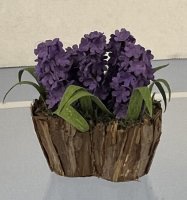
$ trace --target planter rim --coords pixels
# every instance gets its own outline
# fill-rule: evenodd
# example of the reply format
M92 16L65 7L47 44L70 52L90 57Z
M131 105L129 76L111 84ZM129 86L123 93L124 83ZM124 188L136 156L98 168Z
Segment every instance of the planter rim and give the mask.
M156 107L153 111L156 111L154 112L152 117L143 115L142 119L137 120L132 123L129 123L124 127L121 129L126 129L147 123L147 124L154 120L158 117L159 117L162 112L161 103L159 102L157 102L157 106ZM39 114L35 114L34 109L35 104L34 100L30 107L31 111L31 115L33 119L34 118L40 120L46 120L55 119L64 121L64 119L56 115L42 115L41 113ZM93 127L97 125L103 124L106 125L112 124L116 122L119 125L120 120L116 119L113 119L109 121L99 121L93 125L91 126Z

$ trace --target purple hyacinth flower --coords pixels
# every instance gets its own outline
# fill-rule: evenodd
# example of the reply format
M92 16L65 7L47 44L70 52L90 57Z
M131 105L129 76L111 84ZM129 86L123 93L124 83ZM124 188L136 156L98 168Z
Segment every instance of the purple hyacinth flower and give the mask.
M147 86L154 77L151 61L153 57L150 50L145 50L145 48L138 44L135 44L136 40L127 29L120 29L122 30L117 30L111 35L108 45L106 42L106 38L104 34L96 31L84 35L79 45L74 45L63 50L63 45L58 38L40 43L34 51L37 56L36 62L37 62L35 74L36 73L38 80L44 87L47 93L47 97L46 102L49 108L53 109L57 106L63 95L66 88L71 84L78 85L85 88L94 95L98 96L109 109L115 114L117 119L124 118L127 113L129 101L132 93L135 88L143 86Z
M146 50L140 45L135 44L135 39L129 32L124 29L119 30L115 31L115 34L112 34L108 45L107 44L107 49L109 52L109 57L108 64L109 68L106 73L105 82L106 85L111 88L111 96L114 108L114 112L118 118L124 118L127 110L128 104L130 100L130 96L135 88L143 86L147 86L154 77L152 68L151 61L153 57L150 50ZM127 93L128 90L128 95Z

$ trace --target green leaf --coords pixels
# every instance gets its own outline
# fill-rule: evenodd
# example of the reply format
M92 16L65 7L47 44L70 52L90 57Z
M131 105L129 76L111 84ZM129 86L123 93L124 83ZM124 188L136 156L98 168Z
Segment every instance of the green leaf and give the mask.
M167 65L164 65L153 68L153 72L155 73L155 72L168 66L170 64L165 64Z
M154 82L149 85L150 92L152 92L153 86L154 86Z
M65 105L74 94L75 93L78 91L83 89L82 87L74 85L71 85L67 87L64 93L59 105L57 110L56 111L56 112L60 112L63 108Z
M161 83L156 80L154 82L155 84L159 90L162 96L164 101L165 108L164 112L166 109L167 105L167 101L165 92L161 84Z
M113 116L113 115L106 107L100 100L98 97L94 96L91 97L92 99L96 104L102 111L107 113L111 116Z
M131 96L128 108L127 115L127 119L132 120L137 120L140 114L142 108L143 100L145 103L145 105L147 108L151 117L152 117L152 102L150 90L148 87L139 87L134 90L132 96Z
M67 104L71 105L71 104L80 99L84 97L90 97L94 95L91 94L86 90L82 88L80 89L82 90L80 90L75 93L74 92L74 96L73 94L72 97L68 100Z
M65 105L63 109L58 115L61 117L69 123L78 130L82 132L87 132L89 129L89 124L87 122L72 106L68 105L66 107Z
M86 97L90 97L102 111L107 113L111 115L113 115L112 114L100 100L99 98L90 93L85 89L81 87L73 85L70 85L66 90L63 96L62 100L61 100L57 110L53 113L57 114L63 110L63 107L67 104L71 105L72 104L76 101L82 98Z
M134 90L130 99L130 100L127 113L127 119L130 120L134 120L138 119L139 116L141 111L143 100L143 99L140 92L138 90Z
M100 100L99 98L90 93L85 89L78 86L70 85L66 90L57 109L54 113L55 114L63 118L71 124L77 129L82 132L85 132L89 130L89 126L87 122L80 113L78 113L72 105L77 101L81 101L82 105L84 108L84 109L88 111L89 109L92 110L92 104L91 100L95 102L98 107L103 111L108 113L109 115L113 115L112 114L105 106Z
M155 81L163 83L167 89L168 90L169 98L169 102L171 99L171 89L167 81L163 79L158 79Z
M32 77L33 75L33 77L38 83L37 78L34 72L35 71L35 67L33 66L30 67L27 67L23 69L21 69L18 73L18 78L19 82L21 82L22 76L24 71L27 71Z
M17 83L10 88L5 95L3 99L3 104L7 96L12 89L18 85L22 85L26 84L27 85L31 85L38 91L42 98L43 98L43 94L44 94L43 88L42 88L38 85L35 83L28 81L22 81L18 83Z
M90 97L83 97L85 98L81 98L79 99L82 110L89 115L91 115L92 117L93 111L92 101Z
M82 98L86 97L90 97L102 111L107 113L111 115L112 114L100 100L99 98L90 93L86 90L83 87L82 90L77 91L69 100L67 103L70 105L76 101Z
M152 117L152 102L151 95L150 91L148 87L139 87L141 88L137 88L141 95L143 99L148 110L151 117Z

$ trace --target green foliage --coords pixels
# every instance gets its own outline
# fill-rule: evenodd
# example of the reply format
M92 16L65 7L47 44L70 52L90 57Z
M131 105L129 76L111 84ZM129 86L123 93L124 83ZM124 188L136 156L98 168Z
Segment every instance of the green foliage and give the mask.
M161 69L165 68L165 67L169 66L169 64L165 64L167 65L164 65L153 68L153 71L154 73L160 70Z
M142 87L138 88L139 93L140 91L141 97L142 97L146 107L147 108L150 115L152 118L152 102L151 95L150 91L148 87Z
M169 97L169 102L171 99L171 89L167 81L163 79L157 79L156 81L164 84L164 85L168 91Z
M92 116L94 115L93 111L93 107L91 98L90 97L86 97L86 95L84 98L80 98L79 100L81 108L81 111L82 109L85 113L85 114L87 117Z
M134 90L130 99L130 102L128 107L127 116L127 120L134 120L138 119L139 115L141 111L143 99L142 100L141 95L139 91L138 90Z
M150 84L149 87L150 92L152 92L153 86L154 86L154 82Z
M161 84L159 83L161 82L155 81L154 82L161 94L163 98L165 107L164 112L166 109L167 105L167 101L165 92Z
M89 125L87 121L82 117L80 113L75 110L77 109L75 109L70 105L66 105L60 112L56 112L54 113L58 115L68 122L74 127L78 130L82 132L87 132L89 129Z
M162 96L164 103L164 111L166 111L167 105L167 100L165 91L163 85L165 86L168 92L168 101L170 101L171 97L171 89L167 81L163 79L155 79L151 85L149 86L150 92L152 92L153 86L156 85L158 89ZM153 96L152 99L154 99L155 92L154 94L153 92Z
M92 116L96 113L94 109L93 111L93 106L92 102L95 102L97 106L98 107L104 112L108 114L110 116L112 116L112 114L99 99L95 96L89 93L88 91L81 87L73 85L70 85L66 90L60 103L57 109L54 113L68 121L71 124L80 131L85 132L89 130L89 127L87 121L82 117L80 113L77 112L73 106L75 102L79 101L81 108L84 112L86 117L87 116ZM162 86L163 83L167 89L169 93L169 99L170 101L171 94L171 90L168 83L163 79L156 79L158 80L154 80L152 84L148 87L143 87L137 88L134 90L130 100L127 115L126 120L137 120L139 117L141 112L144 105L148 112L151 117L152 117L153 109L152 103L153 103L155 92L151 98L151 92L154 85L156 85L158 88L163 97L164 103L166 108L167 104L165 92ZM154 68L154 72L158 71L159 70L168 66L168 65L169 64L165 65ZM70 110L67 113L66 110Z
M21 82L23 73L26 71L27 72L38 82L36 76L34 72L35 71L35 67L33 66L29 66L31 67L27 67L23 69L21 69L18 73L18 81Z
M171 89L167 81L163 79L159 78L161 79L157 79L153 80L153 84L152 82L149 87L151 93L153 88L153 87L155 84L161 94L163 99L165 108L164 111L166 111L167 105L167 100L165 91L163 86L165 86L165 87L167 90L169 95L168 100L169 102L171 98ZM168 66L170 64L165 64L167 65L164 65L157 67L153 69L154 71L154 73L159 70L164 68ZM154 100L155 93L153 93L152 100Z
M136 88L133 92L131 97L130 100L128 108L127 117L126 119L129 120L137 120L142 110L143 104L145 104L150 116L152 116L153 108L152 104L153 104L155 94L154 92L151 98L151 93L154 85L156 85L163 98L165 107L165 111L166 110L167 104L167 100L165 91L162 85L163 84L166 88L168 90L169 96L169 102L171 98L171 90L169 85L167 81L163 79L156 79L158 80L153 80L149 87L144 87ZM153 68L154 73L168 66L170 64L166 64L155 68Z
M14 85L8 90L3 99L3 103L4 103L7 96L12 89L18 85L30 85L34 87L39 93L40 94L42 99L44 99L43 95L43 91L41 87L35 83L28 81L22 81L20 82L19 82Z
M44 97L45 95L45 91L44 87L40 84L35 74L35 67L33 66L29 66L31 67L27 67L23 69L18 72L18 81L21 82L22 80L22 76L24 72L28 72L34 79L37 83L40 88L40 92L39 90L40 95Z
M146 108L147 108L150 115L152 118L152 102L150 90L148 87L139 87L134 90L132 95L131 96L128 108L127 115L127 120L137 120L141 112L143 103L144 101Z
M18 80L19 82L15 84L8 90L3 99L3 103L4 103L7 96L12 89L18 85L30 85L34 87L39 93L42 100L43 99L44 101L45 97L45 91L43 87L38 83L39 84L29 81L22 81L22 76L24 71L29 72L27 73L31 74L31 77L32 75L37 82L38 82L36 77L34 73L34 67L27 67L23 69L21 69L18 73Z
M106 113L111 116L113 116L112 114L100 100L99 98L90 93L85 89L81 87L73 85L70 85L66 90L59 105L57 109L54 113L55 114L61 117L72 125L77 129L82 132L85 132L89 130L89 126L88 123L79 112L77 112L73 106L74 103L80 100L82 110L83 108L84 110L84 112L88 112L89 109L93 114L92 101L101 109L101 111Z
M73 95L80 90L82 90L82 88L78 86L74 85L70 85L65 91L63 96L58 107L57 111L61 111L59 110L63 109L64 106Z
M88 118L92 119L96 119L105 115L108 118L115 117L106 107L99 98L90 93L84 88L75 85L71 85L66 88L65 92L58 106L57 110L52 113L61 117L68 122L74 127L81 132L85 132L89 131L89 124L87 121ZM167 100L166 96L165 89L167 90L169 95L168 99L170 102L171 96L171 90L169 85L167 81L163 79L155 79L150 85L149 87L140 87L135 89L132 94L130 100L129 104L126 118L123 119L124 122L131 122L137 120L143 112L145 107L148 112L151 118L152 117L153 109L153 104L155 93L151 96L151 93L154 86L156 86L161 94L164 101L165 109L166 111L167 104ZM19 82L12 86L4 96L3 101L4 102L7 96L12 89L18 85L30 85L34 87L38 91L40 95L40 99L42 99L45 105L46 92L42 85L39 83L35 74L35 68L32 66L20 70L18 73L18 80ZM28 73L34 78L36 82L26 81L22 81L22 76L24 72ZM153 69L155 72L168 66L168 64L166 65L160 66ZM80 111L76 110L78 104ZM104 114L101 116L100 111Z

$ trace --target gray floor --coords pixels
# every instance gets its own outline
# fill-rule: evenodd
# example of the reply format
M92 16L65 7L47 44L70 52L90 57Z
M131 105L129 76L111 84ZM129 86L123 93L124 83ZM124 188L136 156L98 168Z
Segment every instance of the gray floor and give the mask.
M29 108L0 109L0 156L1 160L0 167L0 200L80 200L158 200L186 200L187 194L187 137L186 133L187 127L187 98L172 99L168 107L167 112L163 114L163 133L152 166L150 173L146 176L135 182L123 183L113 183L93 177L87 178L66 178L58 176L50 172L34 131ZM159 76L165 78L170 82L173 92L187 92L187 83L186 79L187 69L187 60L179 61L167 61L155 62L154 65L161 64L170 63L170 70L163 69ZM0 76L1 94L5 92L15 81L15 77L18 69L8 69L4 70L0 69ZM28 86L21 89L21 93L16 90L8 97L7 101L16 101L31 100L37 96L37 93Z
M121 183L113 183L92 177L90 178L66 178L58 176L50 172L47 165L33 128L29 108L18 108L14 109L0 110L0 156L1 160L0 169L0 200L7 200L80 200L138 200L186 200L187 194L187 147L187 138L186 134L187 126L187 114L183 111L187 111L187 98L173 99L169 106L167 111L163 116L163 134L154 159L150 173L146 176L141 178L139 182Z

